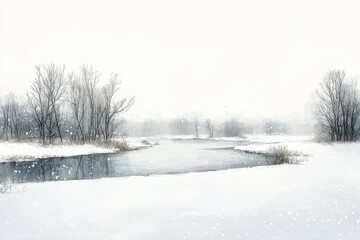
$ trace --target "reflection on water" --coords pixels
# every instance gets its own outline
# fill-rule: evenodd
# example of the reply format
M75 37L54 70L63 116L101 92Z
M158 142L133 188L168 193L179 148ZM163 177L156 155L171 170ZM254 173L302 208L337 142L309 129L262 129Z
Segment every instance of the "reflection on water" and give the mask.
M49 181L68 180L91 179L115 176L112 166L112 162L108 160L108 154L104 154L100 155L92 155L63 158L51 158L34 161L12 162L6 163L2 163L0 169L0 176L6 176L13 182L38 182Z
M34 161L10 162L0 164L0 176L7 178L13 182L19 183L30 182L56 181L67 180L94 179L109 177L115 177L141 175L146 176L152 174L169 174L193 172L219 170L233 168L250 167L262 165L266 165L267 163L264 157L242 153L229 149L217 149L215 148L226 147L229 143L202 142L186 141L169 141L161 145L148 149L124 153L110 154L100 154L70 157L62 157L42 159Z

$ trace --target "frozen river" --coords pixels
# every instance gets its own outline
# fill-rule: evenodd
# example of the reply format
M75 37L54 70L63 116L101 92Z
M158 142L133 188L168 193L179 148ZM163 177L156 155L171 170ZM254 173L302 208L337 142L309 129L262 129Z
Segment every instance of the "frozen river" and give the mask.
M163 141L158 145L146 149L134 151L108 154L100 154L71 157L61 157L41 159L35 161L9 162L0 164L0 175L11 180L13 182L34 182L89 179L94 179L107 177L144 176L155 174L175 174L182 173L219 170L267 165L266 159L262 156L243 153L232 149L239 144L239 142L219 141L174 140L172 141Z

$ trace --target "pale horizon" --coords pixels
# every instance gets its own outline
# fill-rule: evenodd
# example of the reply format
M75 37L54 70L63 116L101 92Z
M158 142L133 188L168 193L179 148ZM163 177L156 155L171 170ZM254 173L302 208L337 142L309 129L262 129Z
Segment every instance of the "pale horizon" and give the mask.
M295 2L279 1L172 1L96 1L9 1L1 0L0 62L0 88L9 91L24 95L35 75L35 65L53 62L60 65L65 64L69 70L77 71L82 64L91 65L106 77L116 71L123 81L121 92L122 96L136 96L136 102L132 109L124 115L130 119L162 119L198 115L205 118L284 119L312 122L312 108L315 89L326 73L332 69L343 69L352 77L360 73L360 35L357 29L360 16L357 10L360 4L355 1L301 1Z

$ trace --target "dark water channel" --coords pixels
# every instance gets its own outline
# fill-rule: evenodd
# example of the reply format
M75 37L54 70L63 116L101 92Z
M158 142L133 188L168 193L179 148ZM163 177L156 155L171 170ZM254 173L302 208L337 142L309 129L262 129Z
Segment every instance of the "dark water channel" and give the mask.
M176 141L163 141L159 145L146 149L128 152L105 154L86 155L71 157L58 157L42 159L31 161L8 162L0 164L0 176L16 183L54 181L70 180L93 179L108 177L141 176L146 176L154 174L173 174L193 172L209 171L267 165L265 157L258 155L243 153L230 148L240 144L239 143L212 141L178 140Z

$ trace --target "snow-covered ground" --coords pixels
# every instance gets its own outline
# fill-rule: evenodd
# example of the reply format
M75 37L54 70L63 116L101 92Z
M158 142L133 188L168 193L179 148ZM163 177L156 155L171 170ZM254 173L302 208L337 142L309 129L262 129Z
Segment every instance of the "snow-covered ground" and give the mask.
M45 146L35 142L16 142L0 141L0 162L12 160L20 161L21 160L31 160L35 158L61 157L100 153L111 153L116 151L116 149L102 147L90 144L78 145L62 144ZM270 142L303 140L309 137L295 136L290 137L286 136L265 136L249 136L242 138L235 137L229 138L224 137L220 138L213 138L214 141L233 141ZM165 139L180 139L187 140L195 138L191 135L183 136L177 136L163 135L165 136L151 137L130 137L125 139L131 148L137 148L147 147L150 146L141 142L146 140L153 144L160 142ZM207 136L201 136L200 140L208 140ZM124 139L117 139L122 141Z
M285 147L289 150L306 156L306 162L313 160L313 156L320 151L320 153L326 150L322 148L327 146L323 144L319 144L315 142L313 136L289 136L283 135L273 136L269 136L263 135L265 136L249 136L246 138L250 141L247 144L240 145L234 148L242 151L248 151L258 153L269 153L272 147ZM302 163L306 163L303 160Z
M314 137L311 135L245 135L237 137L219 137L217 136L209 139L208 135L201 135L197 138L195 138L195 135L160 135L153 137L132 137L126 138L127 141L132 142L139 142L142 140L148 140L154 142L164 140L198 140L219 141L240 142L249 143L247 142L256 143L272 143L287 142L312 141Z
M59 157L63 157L83 155L91 154L106 153L112 153L118 151L114 148L103 147L91 144L69 144L47 145L42 145L38 143L34 142L18 142L0 141L0 162L13 161L21 161L32 160L38 158ZM140 139L131 139L128 143L130 147L135 149L138 148L146 147L149 145L142 144Z
M105 148L89 144L79 145L53 145L45 146L37 143L21 142L0 142L0 162L12 160L31 160L35 158L57 157L68 156L81 155L97 153L109 153L116 151L113 149Z
M272 144L286 145L289 149L300 150L310 156L311 161L301 165L283 165L227 170L223 171L142 177L129 177L97 180L54 182L19 185L13 188L11 193L0 195L0 229L1 239L82 239L86 240L101 239L261 239L360 239L360 143L327 144L313 143L309 139L287 138L286 142L279 137L263 141L265 137L257 137L259 141L249 146L238 146L244 149L265 150Z
M285 143L302 142L306 142L313 141L314 137L315 136L309 135L245 135L244 139L253 143L263 143L267 144L278 143Z
M240 137L217 137L209 138L208 135L199 135L198 139L197 137L196 139L195 135L171 135L166 134L162 135L159 135L155 137L151 137L148 139L157 139L162 140L160 139L167 140L204 140L223 141L244 141L246 140L246 136ZM254 136L250 136L251 138Z

